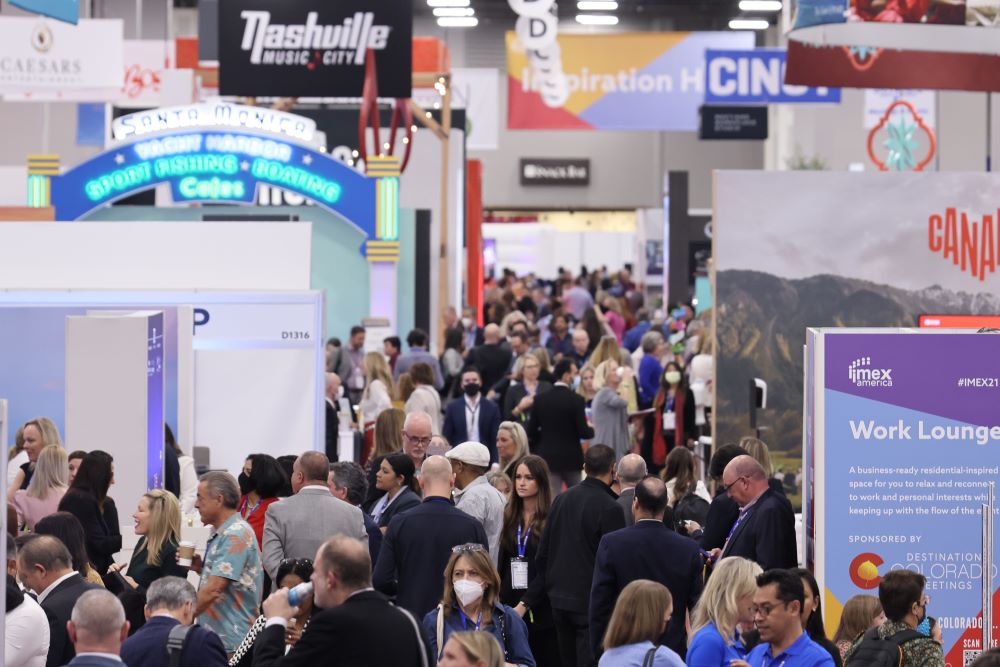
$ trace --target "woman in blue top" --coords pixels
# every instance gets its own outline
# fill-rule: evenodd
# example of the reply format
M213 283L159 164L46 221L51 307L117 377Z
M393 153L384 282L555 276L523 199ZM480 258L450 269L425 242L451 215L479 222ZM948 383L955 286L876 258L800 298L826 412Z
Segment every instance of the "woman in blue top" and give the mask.
M628 584L620 593L603 639L604 652L599 660L599 667L684 667L684 663L680 656L666 646L658 646L657 643L665 631L672 613L672 600L669 590L660 583L640 578Z
M745 660L746 650L739 636L739 626L752 627L753 617L753 595L757 588L756 578L762 571L758 564L739 557L729 557L717 563L692 614L691 621L692 630L686 658L688 667L730 667L730 660Z
M480 544L464 544L454 548L445 570L445 589L441 603L423 618L423 629L436 661L440 659L443 648L452 632L471 631L490 632L498 642L504 653L506 664L521 667L537 667L529 646L527 628L524 622L512 608L499 602L500 578L487 550Z

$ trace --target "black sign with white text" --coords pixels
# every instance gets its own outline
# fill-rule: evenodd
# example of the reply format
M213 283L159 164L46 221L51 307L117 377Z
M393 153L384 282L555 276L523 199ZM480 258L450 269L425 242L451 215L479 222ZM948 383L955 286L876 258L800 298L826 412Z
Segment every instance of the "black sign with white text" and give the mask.
M525 186L534 185L590 185L590 159L545 159L521 158L520 163L520 184Z
M361 97L363 89L367 48L375 53L379 97L407 98L411 96L413 3L409 0L338 0L334 2L318 0L221 0L219 10L219 86L221 95L311 97Z
M725 105L721 106L703 105L701 109L701 122L699 134L699 139L765 140L768 136L768 110L766 106L739 106Z

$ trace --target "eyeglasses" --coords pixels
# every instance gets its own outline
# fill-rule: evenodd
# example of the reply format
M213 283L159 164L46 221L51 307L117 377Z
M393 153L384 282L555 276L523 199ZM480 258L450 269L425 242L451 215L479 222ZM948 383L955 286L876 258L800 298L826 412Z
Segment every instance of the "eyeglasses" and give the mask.
M746 476L739 476L734 481L727 485L724 484L722 488L723 492L728 492L733 486L742 480L746 479Z
M404 430L403 435L406 439L412 443L426 446L430 444L432 440L432 437L418 438L407 434Z
M754 617L760 616L766 618L779 606L787 608L787 603L780 603L780 605L772 605L768 604L760 605L754 605L752 608L752 612Z
M452 548L452 553L455 554L479 552L485 552L486 550L481 544L475 543L460 544Z

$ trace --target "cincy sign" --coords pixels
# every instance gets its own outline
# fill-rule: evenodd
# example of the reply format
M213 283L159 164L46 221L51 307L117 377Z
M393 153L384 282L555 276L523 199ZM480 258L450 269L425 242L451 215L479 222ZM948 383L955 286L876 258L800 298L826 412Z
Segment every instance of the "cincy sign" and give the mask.
M252 205L257 200L259 187L276 188L302 196L353 224L368 237L375 237L376 199L376 181L359 173L330 156L288 139L282 132L269 133L236 127L225 123L213 124L209 127L186 127L147 133L132 141L111 146L107 151L52 179L52 201L58 220L77 220L99 208L136 193L164 184L169 185L174 203L220 203Z

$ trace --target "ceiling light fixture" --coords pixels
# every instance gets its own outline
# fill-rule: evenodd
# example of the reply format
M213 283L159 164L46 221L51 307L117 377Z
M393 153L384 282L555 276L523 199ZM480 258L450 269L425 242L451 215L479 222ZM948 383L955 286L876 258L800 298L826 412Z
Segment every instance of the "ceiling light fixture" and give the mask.
M577 4L577 9L581 11L615 11L618 7L618 2L614 0L580 0Z
M766 19L731 19L728 25L731 30L766 30L770 24Z
M578 14L575 18L576 22L585 25L599 25L610 26L617 25L619 20L617 16L612 15L590 14Z
M472 8L464 8L455 7L451 8L437 8L433 9L433 15L437 17L464 17L473 16L476 11Z
M475 27L478 23L478 19L474 17L439 17L437 20L437 25L441 27Z
M753 12L774 12L781 11L783 5L781 0L740 0L739 7L740 11Z
M427 5L432 8L441 7L466 7L470 6L470 0L427 0Z

